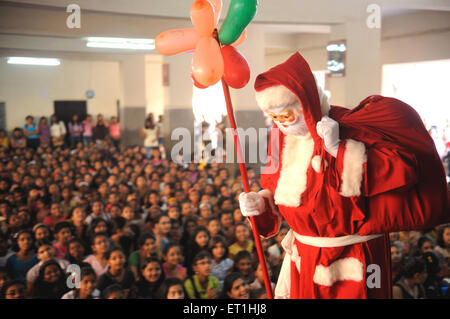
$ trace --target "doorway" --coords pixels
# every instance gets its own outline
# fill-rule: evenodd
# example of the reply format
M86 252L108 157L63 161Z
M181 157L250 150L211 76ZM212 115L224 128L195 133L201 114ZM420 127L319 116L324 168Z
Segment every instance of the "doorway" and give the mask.
M54 113L57 117L59 121L63 121L66 127L68 133L68 124L71 120L73 115L77 114L81 123L87 116L87 105L86 101L75 101L72 100L68 101L54 101ZM69 145L69 134L66 134L66 144Z

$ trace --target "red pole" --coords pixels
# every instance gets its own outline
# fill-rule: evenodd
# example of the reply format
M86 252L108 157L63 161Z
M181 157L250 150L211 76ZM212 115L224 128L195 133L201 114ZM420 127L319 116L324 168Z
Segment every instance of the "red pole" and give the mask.
M242 179L244 191L246 193L250 192L250 187L247 174L246 166L243 158L242 157L242 153L238 135L237 132L237 127L235 119L230 95L229 88L224 79L222 77L222 83L224 95L226 103L227 111L234 138L235 147L237 154L238 162ZM258 231L253 217L249 217L251 224L256 247L263 274L265 287L267 293L268 299L273 299L273 294L270 280L268 274L267 267L264 254L261 243Z

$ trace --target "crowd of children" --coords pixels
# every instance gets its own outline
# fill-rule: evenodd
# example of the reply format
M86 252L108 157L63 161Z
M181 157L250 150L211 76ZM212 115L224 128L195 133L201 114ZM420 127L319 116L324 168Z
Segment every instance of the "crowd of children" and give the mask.
M85 133L75 118L69 130L72 137L67 144L52 133L40 142L25 140L23 147L13 147L13 144L0 146L0 298L126 299L139 298L165 299L214 298L234 299L267 298L262 274L248 220L241 216L237 199L242 189L240 176L223 163L178 164L167 159L155 145L135 146L119 149L120 134L101 134L94 127L104 125L102 118ZM450 224L420 232L391 233L391 248L394 298L441 298L448 296L450 235ZM283 224L278 235L262 241L271 280L275 283L285 254L280 244L289 229ZM251 189L258 190L260 186L250 168ZM33 131L32 119L28 121L29 136L39 136L40 129ZM52 119L52 125L59 125L58 119ZM143 138L151 133L143 132ZM56 132L56 126L50 129Z

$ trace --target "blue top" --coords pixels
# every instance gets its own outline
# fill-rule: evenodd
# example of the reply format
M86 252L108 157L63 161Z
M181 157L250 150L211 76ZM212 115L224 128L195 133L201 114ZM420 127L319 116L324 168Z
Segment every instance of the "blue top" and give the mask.
M18 259L17 254L13 254L8 258L6 266L9 276L14 280L16 279L25 281L26 279L26 275L29 269L30 269L40 261L38 259L35 254L29 261L25 262L22 261Z
M27 124L24 125L24 129L28 132L35 133L36 131L36 123L33 122L33 126L29 128ZM38 137L38 135L37 134L33 134L35 135L25 136L29 139L37 139Z

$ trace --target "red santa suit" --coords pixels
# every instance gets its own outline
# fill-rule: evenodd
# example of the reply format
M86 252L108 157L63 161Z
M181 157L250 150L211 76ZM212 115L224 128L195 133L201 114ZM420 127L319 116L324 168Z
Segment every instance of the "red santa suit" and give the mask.
M289 105L297 100L301 100L303 113L310 135L306 136L285 135L275 128L271 133L271 144L269 148L269 161L261 177L262 194L266 205L261 215L255 217L255 224L262 236L271 237L277 233L282 219L286 220L291 229L283 242L286 254L275 292L276 298L387 298L391 297L389 243L388 232L417 229L434 226L449 220L449 197L443 168L432 142L416 113L407 105L397 100L377 96L369 97L353 110L336 107L331 107L328 115L339 123L340 142L336 158L324 150L324 142L316 131L316 125L327 111L323 107L313 75L307 63L300 54L296 53L285 62L258 76L255 83L256 97L259 105L263 108L272 105Z

